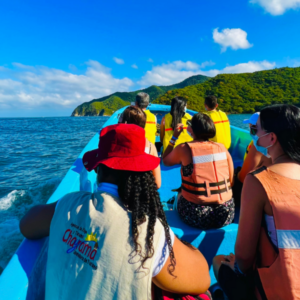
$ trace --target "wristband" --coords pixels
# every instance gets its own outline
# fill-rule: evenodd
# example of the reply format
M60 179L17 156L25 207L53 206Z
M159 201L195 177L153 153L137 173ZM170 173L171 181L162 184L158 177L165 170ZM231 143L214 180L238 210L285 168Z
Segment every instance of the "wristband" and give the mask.
M178 136L177 139L173 134L172 139L174 139L175 141L178 140Z
M170 142L169 145L169 146L174 147L176 145Z
M175 145L175 141L171 140L168 142L171 143L173 145Z

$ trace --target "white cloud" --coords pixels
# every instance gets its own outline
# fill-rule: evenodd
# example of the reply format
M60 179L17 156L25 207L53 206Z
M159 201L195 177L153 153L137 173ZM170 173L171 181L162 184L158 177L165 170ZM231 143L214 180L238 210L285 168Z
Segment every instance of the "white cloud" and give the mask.
M226 51L228 47L232 48L234 50L243 49L247 49L253 46L247 39L247 32L239 28L233 29L223 29L220 33L217 27L213 32L213 36L214 42L221 45L222 47L222 52Z
M154 62L153 59L150 58L149 57L148 62L153 63Z
M174 62L153 67L152 70L146 72L146 73L141 79L138 83L142 86L157 85L170 85L181 81L191 76L196 75L198 70L200 66L196 63L189 61L185 62L181 61L174 61Z
M134 83L128 78L117 79L112 76L109 69L100 64L99 62L90 60L86 63L87 68L84 74L78 75L57 69L53 69L42 66L35 67L31 66L26 66L16 63L13 64L15 68L0 68L0 109L22 110L31 109L41 109L45 108L56 109L68 109L72 110L78 105L84 102L97 98L108 95L117 91L127 91Z
M275 16L284 14L287 10L292 9L296 9L300 7L300 0L250 0L250 3L257 4L261 6L265 9L265 11Z
M258 71L273 69L276 65L275 63L272 63L265 60L265 61L258 62L254 61L250 61L247 63L242 63L232 66L228 66L223 69L219 70L215 69L207 71L202 71L201 74L212 77L222 73L252 73Z
M124 64L125 63L123 59L115 57L112 59L118 64Z
M135 64L134 63L131 67L135 69L138 69L138 66Z
M266 61L258 62L254 61L250 61L246 63L243 63L232 66L228 66L223 69L202 70L207 66L214 64L213 62L205 62L200 65L190 61L186 62L176 61L171 63L158 66L155 66L142 77L138 84L143 87L151 85L169 85L173 84L178 83L191 76L198 75L202 75L209 76L213 77L221 73L251 73L257 71L265 70L274 68L277 64Z

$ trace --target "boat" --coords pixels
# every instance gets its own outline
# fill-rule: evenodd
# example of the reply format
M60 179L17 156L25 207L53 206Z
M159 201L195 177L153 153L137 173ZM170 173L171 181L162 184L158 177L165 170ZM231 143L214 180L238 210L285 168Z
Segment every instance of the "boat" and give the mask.
M239 213L236 211L234 223L220 229L203 231L190 227L181 221L176 210L171 210L173 205L167 204L169 200L176 196L176 192L171 190L181 186L180 166L166 167L161 162L162 186L159 190L160 196L163 203L168 222L177 237L190 243L201 251L207 260L210 268L211 284L212 289L216 284L216 280L213 273L212 266L212 260L215 255L234 253L234 246L237 234ZM36 241L24 239L0 277L0 300L35 300L39 299L38 294L43 294L45 279L47 252L45 251L48 239L47 237ZM70 168L60 184L50 198L47 203L52 203L62 198L65 194L80 190L93 192L96 187L96 173L92 172L88 173L84 167L82 162L82 158L85 152L98 148L99 134L102 128L111 125L116 124L120 115L126 108L126 106L113 114L95 135L86 146ZM235 168L242 165L246 147L251 140L249 132L231 125L231 130L232 144L229 150L232 156ZM150 111L156 115L159 124L164 115L170 112L170 106L164 105L153 104L149 106ZM198 112L187 110L189 114L193 115Z

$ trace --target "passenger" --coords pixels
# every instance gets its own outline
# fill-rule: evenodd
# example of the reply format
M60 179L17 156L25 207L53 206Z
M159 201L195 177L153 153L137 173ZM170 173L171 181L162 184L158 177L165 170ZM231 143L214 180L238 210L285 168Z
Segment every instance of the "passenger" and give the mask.
M226 114L220 110L217 110L218 106L217 99L215 96L207 96L205 99L205 110L206 110L205 114L207 114L213 121L215 125L216 129L216 134L214 138L210 139L210 140L218 143L222 143L226 148L227 149L229 149L231 145L231 138L230 123Z
M144 111L140 108L136 106L128 106L124 111L120 117L119 122L120 123L134 124L139 126L143 128L145 128L147 117ZM146 143L145 152L152 155L156 157L158 157L157 149L156 148L154 144L149 141L146 136ZM161 174L160 163L153 171L153 175L154 175L158 190L161 186Z
M98 190L93 194L83 191L67 194L58 202L46 205L35 206L24 216L20 223L20 229L24 236L30 239L39 239L50 235L46 279L46 300L85 299L93 300L130 299L151 299L151 283L162 289L172 293L189 294L205 294L210 284L208 264L200 251L185 245L174 235L167 222L151 170L156 169L160 159L145 153L145 130L135 125L118 124L106 127L101 131L100 145L99 149L87 152L82 159L87 171L97 170Z
M235 255L220 256L214 257L214 272L223 290L230 299L299 299L300 291L299 277L300 279L300 176L300 109L291 105L275 105L263 109L257 122L257 126L253 133L255 134L254 145L271 156L273 164L269 167L263 167L247 175L244 184L242 193L241 212L237 239L235 246Z
M151 143L155 145L156 136L157 130L157 121L156 116L152 113L146 108L148 107L150 102L150 98L148 94L143 92L141 92L136 95L136 103L135 101L136 106L137 106L143 110L146 115L147 118L145 127L146 137Z
M231 189L234 168L231 156L223 144L213 142L208 140L215 136L216 130L214 123L206 114L199 113L194 115L187 129L193 138L192 142L179 145L173 151L174 145L174 139L171 140L163 156L163 163L167 166L172 166L177 164L181 164L181 173L182 179L181 194L178 195L178 202L177 206L178 212L182 220L189 225L195 227L205 230L213 228L220 228L231 223L234 219L235 207ZM178 124L174 134L175 139L179 137L182 131L182 124Z
M239 172L237 177L239 181L243 183L247 174L251 171L255 170L263 166L269 167L272 163L272 160L266 156L267 152L263 150L263 154L260 150L261 150L259 147L258 151L255 146L253 148L253 139L248 146L245 154L243 166ZM258 120L260 114L259 112L254 114L249 118L251 119L244 120L243 124L249 124L250 136L255 137L251 132L256 130L256 124Z
M266 152L263 153L257 150L253 143L253 139L248 146L244 157L244 161L242 167L238 167L235 171L235 177L233 189L233 195L235 202L236 206L240 207L240 201L243 184L245 178L248 173L257 169L263 166L269 167L272 164L272 160L266 156ZM248 119L243 122L245 124L249 124L250 136L252 131L256 129L256 124L259 117L260 112L257 112Z
M191 136L187 133L187 121L193 117L186 112L187 104L187 100L182 97L173 97L171 104L171 111L162 118L160 130L160 139L163 144L163 150L164 152L173 136L174 130L178 124L183 124L183 131L180 136L175 143L175 147L182 143L189 142L193 140Z

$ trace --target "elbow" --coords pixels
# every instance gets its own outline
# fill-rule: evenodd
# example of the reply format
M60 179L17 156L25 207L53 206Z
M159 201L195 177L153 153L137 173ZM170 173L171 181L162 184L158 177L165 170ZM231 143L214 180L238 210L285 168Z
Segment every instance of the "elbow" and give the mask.
M20 231L22 235L26 238L31 239L31 237L27 229L28 225L27 227L26 216L25 216L20 220L19 227Z
M167 159L165 158L167 157L163 157L162 162L163 160L163 165L166 166L171 166L171 164L169 164Z

